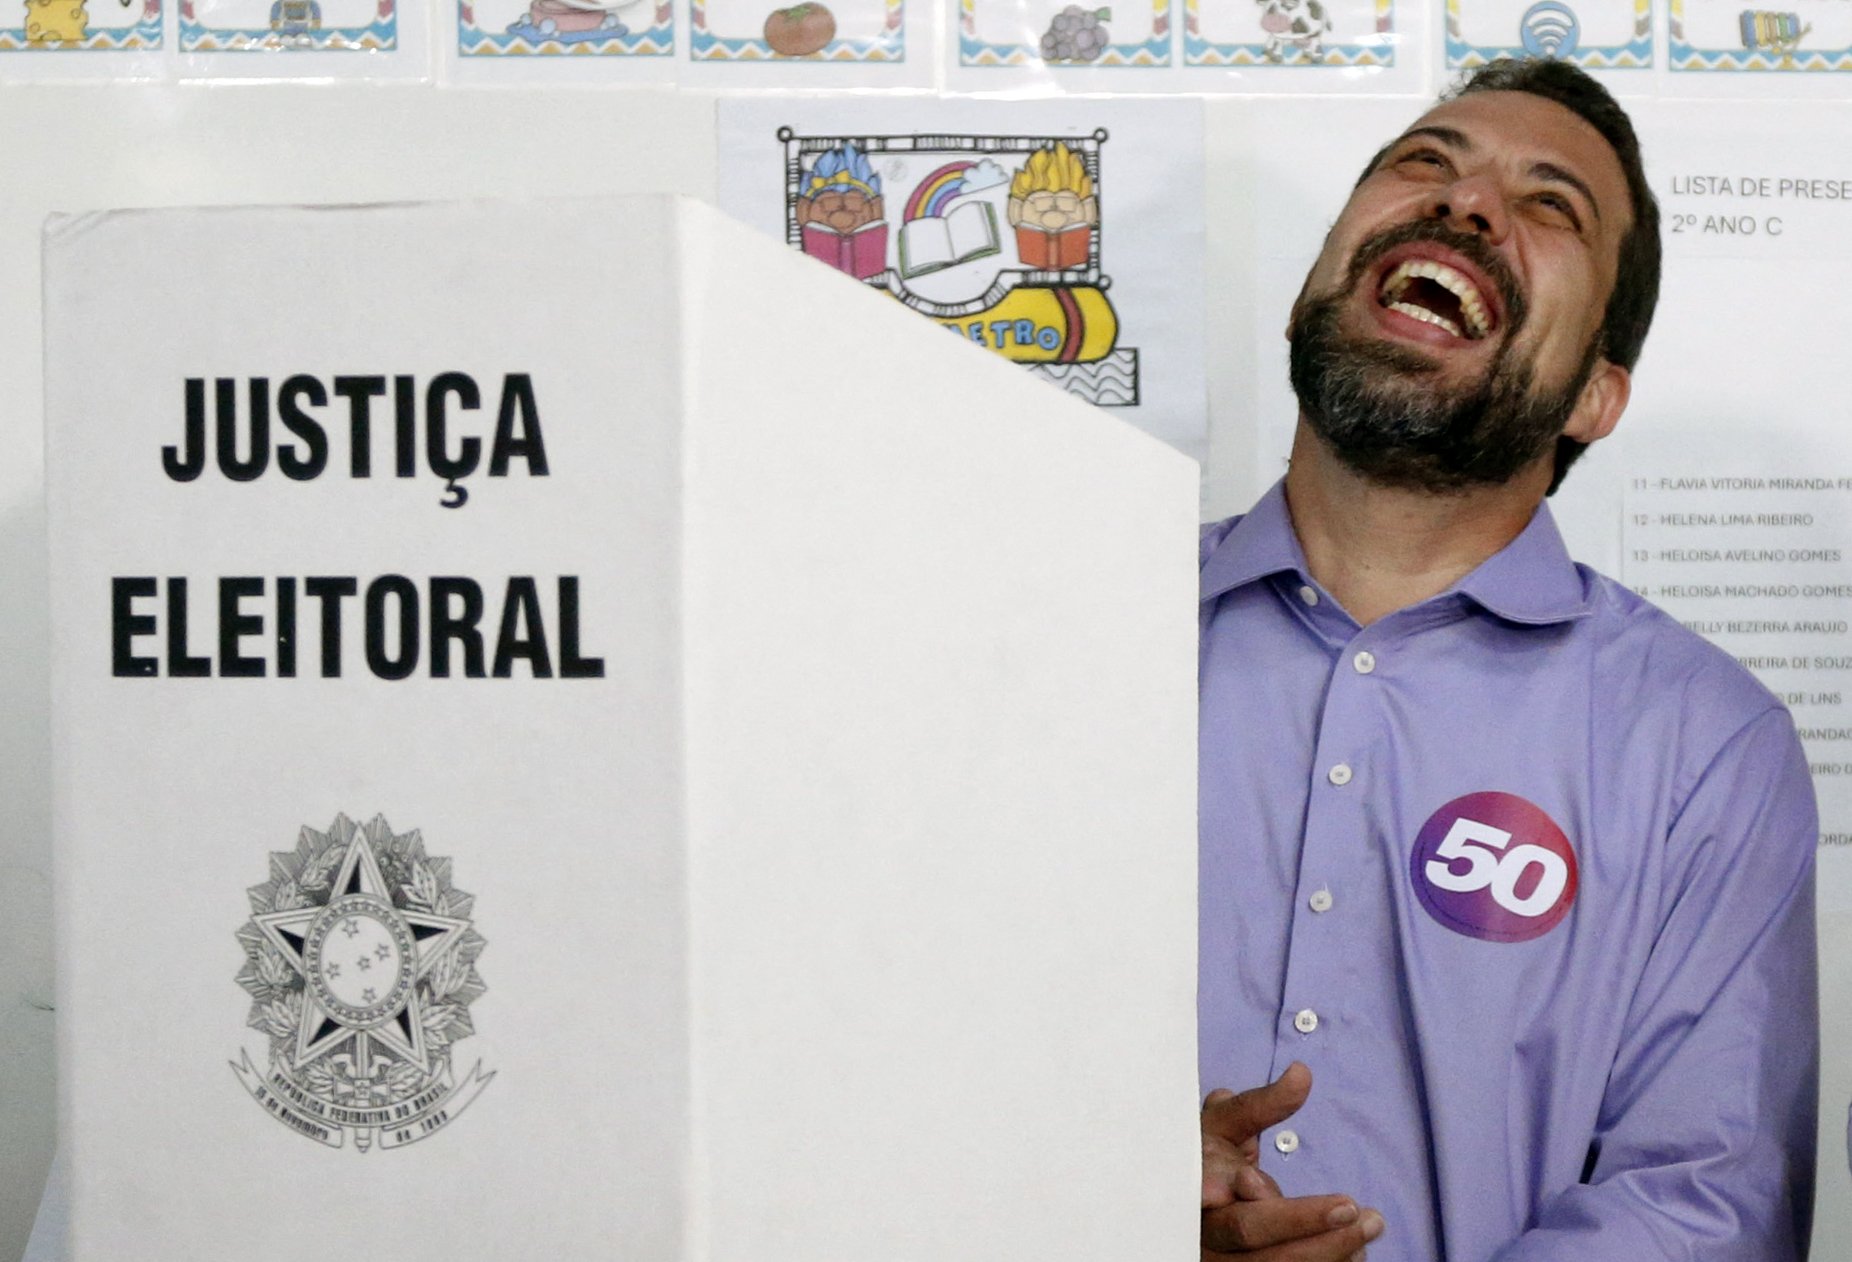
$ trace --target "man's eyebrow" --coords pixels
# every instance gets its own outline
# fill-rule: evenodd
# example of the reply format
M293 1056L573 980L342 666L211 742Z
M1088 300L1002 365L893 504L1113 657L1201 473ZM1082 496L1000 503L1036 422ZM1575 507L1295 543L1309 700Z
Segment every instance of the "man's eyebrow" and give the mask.
M1462 132L1454 128L1432 124L1413 127L1404 133L1392 144L1392 148L1414 138L1425 136L1466 152L1471 152L1474 147L1469 138Z
M1548 181L1563 183L1578 191L1587 202L1595 218L1599 223L1601 214L1598 202L1589 186L1574 173L1552 163L1541 162L1533 165L1531 172L1534 177Z

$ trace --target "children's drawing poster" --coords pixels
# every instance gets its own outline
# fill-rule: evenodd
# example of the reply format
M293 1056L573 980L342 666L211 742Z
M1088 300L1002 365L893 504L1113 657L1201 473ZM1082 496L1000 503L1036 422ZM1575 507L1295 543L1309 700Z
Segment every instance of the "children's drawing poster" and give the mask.
M1183 64L1190 67L1271 69L1297 67L1333 69L1395 66L1397 58L1397 4L1388 0L1184 0Z
M926 0L686 0L688 37L681 79L706 87L930 87L933 74L932 12Z
M39 54L157 50L162 46L162 0L12 0L8 24L0 27L0 51L25 51Z
M351 53L386 53L400 48L401 26L398 0L179 0L179 49L184 53L346 54L350 56L313 58L316 75L340 73L339 62L349 62L348 69L361 70L365 59L355 60ZM281 66L280 56L262 68L266 76ZM237 66L237 73L250 74L257 69L248 63Z
M1201 177L1201 105L1186 100L1021 102L739 98L720 102L719 194L722 207L814 259L890 296L955 335L1004 356L1050 384L1117 414L1199 460L1206 450L1203 317L1204 214Z
M1428 28L1422 7L1389 0L1088 0L955 0L956 38L951 47L948 80L961 91L1017 87L1108 93L1212 92L1363 93L1425 90L1426 58L1419 53Z
M1782 73L1852 71L1852 7L1839 0L1785 0L1782 9L1745 7L1741 0L1669 0L1668 60L1677 77L1676 87L1682 89L1692 76L1677 72L1761 71Z
M957 54L959 66L995 68L1031 67L1053 72L1091 68L1146 69L1172 64L1172 0L1118 0L1113 4L1077 3L1072 0L959 0ZM1119 84L1137 90L1138 75Z
M1653 65L1653 0L1446 0L1446 63L1450 69L1472 68L1503 57L1548 57L1570 62L1586 69L1643 69Z
M589 59L613 63L652 59L671 60L676 49L673 0L454 0L457 7L455 58L474 62L555 63L568 58L581 62Z

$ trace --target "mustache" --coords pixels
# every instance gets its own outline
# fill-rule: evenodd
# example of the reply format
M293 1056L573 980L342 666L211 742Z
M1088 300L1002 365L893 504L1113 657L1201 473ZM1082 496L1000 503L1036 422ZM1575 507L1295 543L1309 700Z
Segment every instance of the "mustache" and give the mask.
M1514 333L1521 327L1527 315L1528 305L1517 278L1501 255L1478 234L1461 231L1438 219L1422 219L1401 224L1381 231L1366 239L1353 254L1346 280L1346 289L1355 289L1367 271L1390 251L1410 243L1429 243L1443 246L1459 254L1482 271L1496 290L1505 314L1505 333Z

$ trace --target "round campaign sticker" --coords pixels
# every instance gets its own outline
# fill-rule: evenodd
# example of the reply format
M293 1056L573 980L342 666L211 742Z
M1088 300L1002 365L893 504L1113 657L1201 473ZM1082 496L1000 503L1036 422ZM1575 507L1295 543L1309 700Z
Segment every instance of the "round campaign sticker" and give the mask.
M1562 920L1574 901L1577 885L1577 861L1567 836L1543 810L1525 799L1509 793L1486 791L1458 797L1435 812L1419 831L1411 858L1411 878L1422 905L1437 921L1458 933L1488 941L1521 943L1546 933Z

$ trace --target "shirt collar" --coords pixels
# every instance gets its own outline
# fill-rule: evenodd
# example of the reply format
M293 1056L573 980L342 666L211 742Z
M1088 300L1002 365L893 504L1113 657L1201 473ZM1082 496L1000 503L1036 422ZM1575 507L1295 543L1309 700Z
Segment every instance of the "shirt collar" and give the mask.
M1453 588L1500 618L1521 624L1547 625L1580 619L1593 613L1584 576L1569 555L1547 504L1540 503L1530 523L1515 539L1459 581Z
M1569 556L1547 504L1540 504L1529 525L1510 543L1459 581L1452 590L1507 621L1530 625L1547 625L1583 618L1592 612L1583 575ZM1204 603L1236 588L1277 573L1287 572L1308 579L1304 555L1291 523L1282 482L1277 483L1234 526L1203 564L1199 597Z
M1204 603L1236 588L1281 571L1305 576L1307 569L1300 544L1292 528L1282 481L1275 484L1234 526L1206 560L1200 574L1200 600Z

